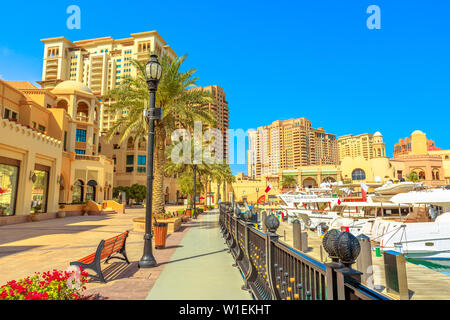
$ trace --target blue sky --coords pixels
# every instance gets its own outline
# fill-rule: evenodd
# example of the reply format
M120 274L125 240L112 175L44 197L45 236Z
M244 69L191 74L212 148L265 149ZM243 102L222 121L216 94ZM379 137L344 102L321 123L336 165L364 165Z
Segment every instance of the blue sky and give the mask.
M9 1L2 4L3 9L0 13L0 76L7 80L41 80L43 45L39 39L63 35L73 41L104 36L127 37L132 33L156 29L178 54L190 54L185 66L198 68L199 85L217 84L225 89L230 106L231 128L253 128L289 118L306 117L312 121L313 127L324 127L326 131L337 135L382 132L388 155L392 155L394 144L417 129L422 130L442 148L450 149L449 129L450 107L450 1L362 0L335 1L331 0L303 1L209 1L154 1L132 1L117 3L105 1L59 1L31 2ZM73 3L81 7L81 30L68 30L66 8ZM366 10L369 5L378 5L381 10L381 30L369 30L366 26L367 15ZM234 172L245 171L245 165L231 167Z

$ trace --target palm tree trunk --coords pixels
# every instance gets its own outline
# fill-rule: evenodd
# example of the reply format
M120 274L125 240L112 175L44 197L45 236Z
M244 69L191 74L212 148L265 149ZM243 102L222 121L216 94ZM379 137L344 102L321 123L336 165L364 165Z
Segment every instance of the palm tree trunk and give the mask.
M216 201L216 205L218 205L219 201L219 198L221 198L220 191L220 182L218 182L217 185L217 195L215 203ZM222 198L221 201L223 202Z
M223 184L223 197L224 197L223 201L226 201L226 197L227 199L226 194L226 181L224 181Z
M165 151L165 147L166 135L164 127L156 126L156 138L154 159L155 163L154 175L153 194L153 213L165 213L165 204L164 181L164 171Z

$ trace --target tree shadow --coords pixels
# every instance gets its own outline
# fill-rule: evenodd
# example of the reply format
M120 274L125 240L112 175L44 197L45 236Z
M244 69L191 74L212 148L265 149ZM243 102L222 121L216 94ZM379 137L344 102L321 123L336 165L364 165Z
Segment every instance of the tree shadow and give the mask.
M102 272L105 279L107 283L116 280L132 278L137 271L139 271L138 262L132 262L128 264L124 262L115 262L108 264L102 264ZM91 278L89 278L89 282L95 283L99 283L99 281Z
M43 246L2 246L4 247L0 247L0 258L6 257L6 256L23 252L41 247Z
M220 253L225 252L229 249L226 248L224 249L215 251L203 254L193 256L179 259L169 261L158 264L158 266L163 265L179 262L192 259L198 258L206 256Z

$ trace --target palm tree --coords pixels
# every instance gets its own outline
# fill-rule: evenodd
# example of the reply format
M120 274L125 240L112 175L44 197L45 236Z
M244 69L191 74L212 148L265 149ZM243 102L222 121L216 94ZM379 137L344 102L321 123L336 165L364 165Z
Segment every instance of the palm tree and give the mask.
M283 176L282 181L282 186L285 188L291 188L296 186L297 185L297 181L294 176Z
M195 121L201 121L208 126L215 126L217 122L213 114L201 107L201 106L215 102L211 95L200 90L186 90L195 86L198 79L193 77L196 72L195 68L184 72L180 72L180 67L187 57L186 55L171 62L167 56L163 56L160 60L162 68L162 75L156 96L156 107L163 108L163 119L156 124L155 129L154 177L153 194L153 212L163 214L165 205L164 188L164 167L166 142L173 130L180 128L192 129ZM148 109L149 96L145 74L145 65L135 59L131 61L136 68L138 76L125 78L120 86L108 92L105 98L114 101L109 108L109 113L120 116L107 133L106 137L110 142L117 131L121 136L119 143L121 143L131 136L136 142L148 135L148 126L147 119L143 117L144 110ZM125 117L120 117L125 110L129 114Z
M226 184L231 184L235 182L235 177L232 173L232 172L229 166L226 166L225 172L224 175L223 191L224 197L224 201L226 198Z
M164 165L164 171L166 175L172 176L177 175L181 191L185 195L193 195L194 191L194 184L193 180L194 174L194 165L192 161L188 163L178 163L172 160L172 151L175 145L170 145L166 150L166 158L167 160ZM197 192L205 189L206 183L202 183L202 178L207 177L211 173L213 165L203 162L199 163L201 164L196 164L195 167L197 174ZM208 145L204 144L198 151L194 146L194 141L195 140L191 139L191 152L190 159L195 159L195 152L202 153ZM183 159L185 155L181 152L179 156ZM191 182L188 182L189 178ZM192 204L194 202L189 202Z

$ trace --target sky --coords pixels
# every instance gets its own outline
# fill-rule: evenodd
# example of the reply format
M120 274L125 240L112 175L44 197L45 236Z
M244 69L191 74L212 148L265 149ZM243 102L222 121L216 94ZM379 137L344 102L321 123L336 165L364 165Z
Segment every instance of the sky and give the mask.
M325 131L338 135L372 133L379 131L383 134L388 156L392 156L394 144L416 130L421 130L441 148L450 150L450 1L442 0L415 1L411 0L367 0L264 1L130 1L58 1L9 1L2 4L0 15L0 79L39 81L42 75L43 38L63 36L72 41L108 36L118 39L129 37L131 33L157 30L178 55L189 54L184 68L197 68L198 85L219 85L226 91L230 112L230 128L246 130L270 124L274 121L303 117L310 119L314 128L324 127ZM65 24L69 16L65 11L69 5L78 5L81 10L81 30L69 30ZM380 7L381 29L367 28L367 9L371 4ZM231 165L233 172L246 172L246 165Z

